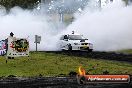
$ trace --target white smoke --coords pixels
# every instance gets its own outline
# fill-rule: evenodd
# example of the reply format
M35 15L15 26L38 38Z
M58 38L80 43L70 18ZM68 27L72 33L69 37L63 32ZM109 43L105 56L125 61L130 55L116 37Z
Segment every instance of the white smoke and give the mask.
M72 30L73 30L80 33L85 35L86 36L93 42L95 51L96 50L100 50L103 51L103 50L107 51L116 50L124 49L128 49L132 48L132 13L132 6L129 6L125 7L125 3L120 0L115 0L114 2L109 4L104 8L101 11L97 10L93 12L90 12L89 7L88 7L82 12L81 16L77 16L76 21L74 22L70 25L69 26L65 32L69 32Z
M42 5L41 9L40 11L35 9L33 10L25 10L19 7L15 7L11 9L9 13L7 15L5 8L1 6L0 9L0 40L6 39L9 36L10 32L13 32L15 37L25 38L29 38L30 46L30 50L35 50L35 42L34 44L35 39L35 35L38 35L42 37L41 42L42 43L38 44L38 50L40 51L59 50L58 44L59 36L60 36L59 33L65 28L64 24L58 22L60 21L58 20L55 21L54 18L56 18L57 14L55 13L59 11L52 11L56 14L47 14L50 9L51 8L47 8L53 6L53 10L57 10L60 6L61 5L60 0L58 0L53 3L54 2L52 2L47 5ZM74 5L72 4L71 3L71 2L75 3L74 2L70 0L67 2L63 3L62 2L63 6L67 6L65 8L69 6L71 6L70 7ZM88 0L84 0L82 1L86 1ZM69 5L67 4L69 3L71 4ZM39 5L37 8L40 7ZM49 16L52 15L54 16Z
M13 32L15 37L22 38L28 38L29 36L30 46L30 50L35 50L35 45L34 43L35 39L35 35L40 35L42 38L42 40L40 44L38 44L38 50L57 50L57 47L55 47L57 43L56 42L56 38L55 40L57 33L60 31L56 30L56 24L53 24L55 23L50 21L50 17L48 15L44 14L36 14L40 12L34 11L24 10L18 7L13 7L15 8L12 8L10 12L8 13L10 14L5 14L4 16L2 12L2 15L0 17L0 40L5 39L9 36L10 32Z
M64 28L60 28L57 26L61 24L60 23L55 21L46 14L40 14L42 13L36 10L31 11L29 10L24 10L18 7L12 8L10 12L6 15L6 11L4 8L0 10L0 39L4 39L8 37L11 31L12 32L13 32L15 37L20 37L25 38L29 37L30 45L30 50L35 50L35 45L34 43L35 39L35 35L39 35L42 36L42 40L40 44L38 46L38 50L59 50L58 44L59 36L63 33L67 33L73 31L73 30L81 34L82 34L88 38L93 42L95 51L96 50L114 50L132 48L132 16L132 6L129 6L125 7L123 3L119 0L114 0L117 1L112 4L110 4L105 8L101 10L94 10L90 8L92 6L87 5L87 7L80 13L79 11L79 15L75 15L77 16L75 21L64 30L62 29ZM45 11L44 11L42 12L47 12Z

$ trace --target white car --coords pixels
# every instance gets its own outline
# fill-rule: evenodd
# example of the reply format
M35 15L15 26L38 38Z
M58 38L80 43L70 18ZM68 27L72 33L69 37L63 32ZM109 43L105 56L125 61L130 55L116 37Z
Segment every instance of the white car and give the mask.
M87 39L82 36L84 35L76 34L73 32L72 34L62 35L60 39L61 42L60 43L61 50L86 50L91 52L93 49L93 44Z

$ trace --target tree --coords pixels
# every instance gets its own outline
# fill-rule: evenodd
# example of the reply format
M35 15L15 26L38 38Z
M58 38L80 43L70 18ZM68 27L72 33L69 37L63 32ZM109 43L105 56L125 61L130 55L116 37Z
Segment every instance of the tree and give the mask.
M128 5L128 0L122 0L125 1L126 5Z
M0 0L0 5L4 6L7 10L8 10L13 7L18 6L25 9L33 9L35 5L36 6L38 3L38 1L40 2L40 0L6 0Z

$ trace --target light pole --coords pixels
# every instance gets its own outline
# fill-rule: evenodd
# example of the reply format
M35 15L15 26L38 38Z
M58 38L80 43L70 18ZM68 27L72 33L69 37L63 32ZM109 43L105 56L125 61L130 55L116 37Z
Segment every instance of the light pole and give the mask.
M99 8L102 8L102 4L101 0L97 1L99 2Z
M60 22L63 23L64 19L64 0L62 0L61 7L60 5L59 12L60 18Z
M64 19L64 14L62 10L61 9L63 8L61 8L59 13L60 17L60 22L63 23Z

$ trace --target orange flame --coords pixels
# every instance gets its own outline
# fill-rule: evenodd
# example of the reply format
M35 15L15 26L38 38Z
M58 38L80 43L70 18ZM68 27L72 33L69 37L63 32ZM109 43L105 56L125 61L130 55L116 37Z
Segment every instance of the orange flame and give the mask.
M83 76L87 74L86 73L84 69L83 69L81 65L78 70L79 71L79 75Z

